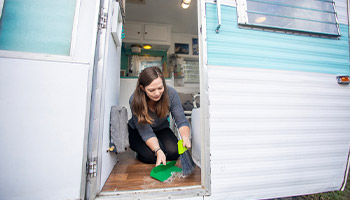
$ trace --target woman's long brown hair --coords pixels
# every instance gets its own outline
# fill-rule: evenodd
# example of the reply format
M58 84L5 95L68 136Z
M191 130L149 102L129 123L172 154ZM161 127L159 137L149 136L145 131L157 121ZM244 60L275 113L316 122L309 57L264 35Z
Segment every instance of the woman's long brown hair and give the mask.
M163 83L164 91L160 99L156 104L155 109L155 113L157 117L162 118L166 117L169 112L169 101L167 89L164 77L161 71L158 67L148 67L143 70L140 74L138 79L136 88L134 92L134 96L131 105L133 113L138 117L138 123L147 124L152 124L154 120L150 117L148 108L147 101L150 100L145 91L141 87L142 85L145 90L145 87L152 83L152 81L160 77Z

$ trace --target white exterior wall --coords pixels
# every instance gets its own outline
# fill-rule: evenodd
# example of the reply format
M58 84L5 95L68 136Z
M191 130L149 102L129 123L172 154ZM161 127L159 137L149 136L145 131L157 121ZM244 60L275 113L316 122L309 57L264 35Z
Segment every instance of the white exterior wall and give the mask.
M340 189L343 183L350 143L350 136L347 132L350 128L349 120L350 116L350 87L346 85L338 85L334 75L300 72L246 68L214 66L209 66L208 76L209 81L210 117L211 184L212 194L208 199L258 199L273 198L290 195L305 194L336 190Z
M80 196L84 142L85 122L87 98L87 86L89 70L89 66L81 64L67 66L65 63L47 63L40 61L32 61L12 59L1 59L0 74L0 89L1 93L0 104L1 113L0 118L0 144L2 164L0 168L2 172L0 176L0 199L51 199L76 198Z

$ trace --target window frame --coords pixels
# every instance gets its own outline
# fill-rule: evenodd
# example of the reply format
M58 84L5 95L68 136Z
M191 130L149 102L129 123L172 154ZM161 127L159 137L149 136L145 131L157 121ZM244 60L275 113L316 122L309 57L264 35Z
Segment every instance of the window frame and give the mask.
M334 0L324 1L329 3L332 2L333 6L335 21L334 23L336 24L337 34L333 34L324 32L317 32L314 30L304 30L296 28L292 28L284 27L276 25L277 26L269 25L258 25L254 23L249 23L248 19L248 15L247 0L236 0L237 11L238 25L240 28L244 28L260 30L274 32L284 33L288 34L292 34L308 36L317 37L330 38L337 39L341 36L340 31L338 19ZM264 1L256 1L259 2L264 3L266 2ZM297 20L301 20L303 19L293 18ZM295 9L301 9L296 7L295 7ZM315 21L309 20L313 22ZM272 11L271 14L273 15Z
M184 83L195 84L199 84L200 75L199 74L199 61L200 60L185 59L184 60L183 68L184 72ZM194 72L197 73L197 76L195 80L188 78L189 75ZM192 66L194 65L188 63L197 63L197 66L198 68L194 69L189 68L187 67Z
M53 61L66 62L85 63L82 61L77 61L77 57L76 59L74 53L76 51L77 35L78 29L79 13L81 5L80 5L82 0L75 0L76 4L74 10L74 14L72 30L70 46L69 54L67 55L53 54L46 53L30 52L21 51L3 50L0 49L0 58L4 58L25 59L32 60L49 61ZM1 7L0 20L2 15L3 6L6 0L0 0L0 9Z
M0 0L0 18L1 20L2 13L4 2L4 0Z

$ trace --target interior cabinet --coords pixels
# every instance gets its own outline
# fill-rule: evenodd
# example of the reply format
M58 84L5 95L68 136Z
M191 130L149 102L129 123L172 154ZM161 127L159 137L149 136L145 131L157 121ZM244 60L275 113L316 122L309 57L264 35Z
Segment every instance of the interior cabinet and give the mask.
M161 24L144 23L138 22L126 22L124 25L125 38L122 40L127 43L156 44L170 45L171 37L171 25Z
M147 40L164 41L165 43L168 39L167 34L168 31L167 26L162 25L146 24L144 26L144 39Z
M126 23L124 24L125 40L129 39L140 40L142 39L141 35L142 31L142 24L134 23Z

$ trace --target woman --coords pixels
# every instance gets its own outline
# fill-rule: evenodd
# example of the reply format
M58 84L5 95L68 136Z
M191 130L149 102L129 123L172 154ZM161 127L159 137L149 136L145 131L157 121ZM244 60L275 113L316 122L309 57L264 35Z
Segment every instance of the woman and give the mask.
M170 112L176 123L185 147L190 148L191 144L189 138L190 132L189 123L185 116L180 99L175 89L166 86L165 80L162 73L158 67L150 67L145 69L140 73L135 91L129 100L132 116L128 123L129 139L131 149L137 152L137 158L141 161L147 163L156 163L156 167L161 164L166 165L166 160L177 160L179 156L177 148L177 138L169 127L168 117Z

